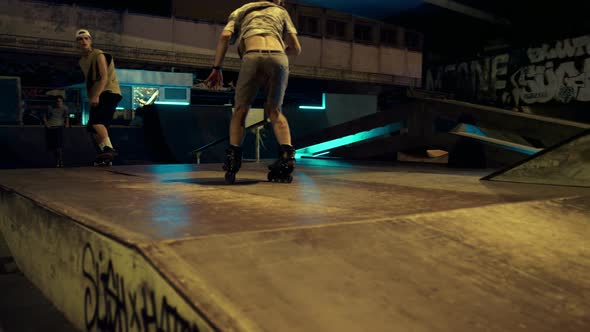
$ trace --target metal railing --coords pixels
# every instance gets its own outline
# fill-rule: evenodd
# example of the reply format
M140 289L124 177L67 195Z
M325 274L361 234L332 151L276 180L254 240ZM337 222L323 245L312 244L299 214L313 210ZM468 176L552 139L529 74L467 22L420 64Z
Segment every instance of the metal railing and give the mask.
M255 123L245 128L245 131L254 128L256 129L255 151L256 158L256 162L260 162L260 147L261 141L260 130L269 120L265 118L265 119ZM212 147L225 141L229 140L229 135L222 137L211 142L190 152L191 156L195 158L197 164L201 164L200 163L201 156L203 152Z

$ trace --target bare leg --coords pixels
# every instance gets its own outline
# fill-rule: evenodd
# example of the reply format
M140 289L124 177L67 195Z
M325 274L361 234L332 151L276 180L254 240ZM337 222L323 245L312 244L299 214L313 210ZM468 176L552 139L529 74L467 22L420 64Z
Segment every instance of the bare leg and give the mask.
M96 124L98 125L92 125L92 126L95 131L94 137L96 141L97 144L101 144L109 136L107 128L105 126L101 124Z
M280 146L279 149L279 157L276 162L269 166L268 180L272 182L283 182L290 183L294 178L290 175L293 171L295 163L295 151L291 144L291 139L290 130L287 119L280 111L280 107L268 106L268 105L264 108L266 113L271 120L276 138Z
M242 159L242 151L241 146L244 134L245 120L249 110L249 106L237 105L236 109L235 109L230 122L230 129L229 131L230 137L229 141L230 145L226 151L226 159L223 168L226 172L225 177L225 182L228 184L233 184L236 178L236 174L241 167Z
M237 146L241 146L244 134L244 129L246 117L249 110L249 106L237 105L236 109L235 109L231 119L230 126L230 145Z
M267 104L265 107L265 111L271 122L273 126L274 133L277 140L280 145L291 145L291 137L289 125L287 120L285 116L280 112L280 108L272 105Z

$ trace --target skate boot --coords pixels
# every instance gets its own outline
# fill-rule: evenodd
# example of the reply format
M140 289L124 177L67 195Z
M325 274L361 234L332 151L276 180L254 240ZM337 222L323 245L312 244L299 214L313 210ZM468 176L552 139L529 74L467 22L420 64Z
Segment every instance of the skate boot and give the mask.
M226 160L223 166L223 170L226 171L225 176L225 182L228 184L233 184L236 178L236 174L239 170L241 166L242 160L242 151L241 147L238 147L231 145L226 149Z
M97 155L94 161L94 166L104 167L105 166L112 166L112 162L116 153L114 149L107 146L105 146L103 150L98 154Z
M279 149L279 158L276 162L269 166L268 181L272 182L291 183L293 179L291 174L293 171L295 163L295 150L292 146L288 145L281 145Z

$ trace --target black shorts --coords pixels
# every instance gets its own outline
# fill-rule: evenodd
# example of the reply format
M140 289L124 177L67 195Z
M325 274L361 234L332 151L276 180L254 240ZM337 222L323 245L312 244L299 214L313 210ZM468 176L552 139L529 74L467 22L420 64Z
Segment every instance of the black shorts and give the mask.
M108 127L113 120L113 116L116 110L117 105L121 101L122 97L121 95L110 93L112 92L103 92L99 97L99 102L97 106L92 106L90 111L88 124L89 130L93 131L90 126L100 124Z
M50 127L46 128L46 138L47 146L48 150L55 150L63 147L63 127Z

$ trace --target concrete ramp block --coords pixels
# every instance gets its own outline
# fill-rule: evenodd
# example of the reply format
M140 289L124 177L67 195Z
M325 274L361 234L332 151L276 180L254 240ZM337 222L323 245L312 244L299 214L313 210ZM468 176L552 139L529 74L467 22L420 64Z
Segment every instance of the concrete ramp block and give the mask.
M3 237L2 233L0 231L0 275L5 274L18 272L18 268L11 253L6 241Z
M186 299L170 281L170 277L165 277L157 267L153 266L140 249L150 245L135 245L109 237L73 221L69 218L46 208L25 197L0 189L0 227L21 271L65 316L74 326L82 331L219 331L219 327L213 325L201 311L197 304Z
M533 155L529 158L507 168L491 174L483 178L483 180L526 183L571 186L590 187L590 129L583 132L554 146Z

